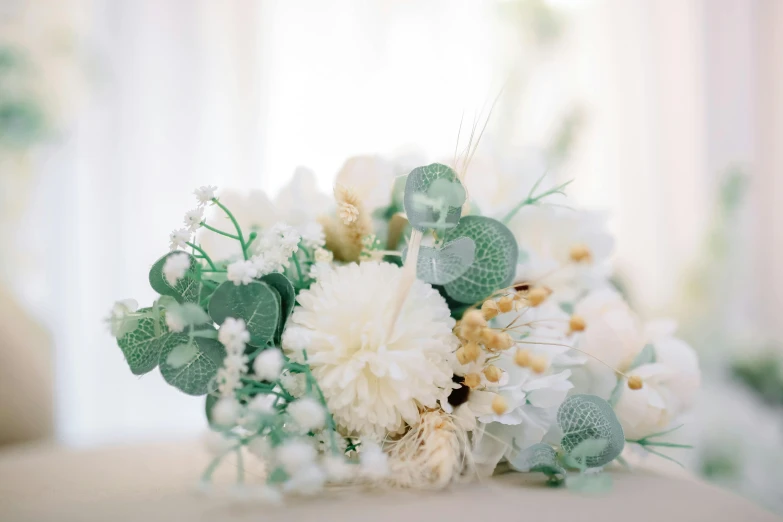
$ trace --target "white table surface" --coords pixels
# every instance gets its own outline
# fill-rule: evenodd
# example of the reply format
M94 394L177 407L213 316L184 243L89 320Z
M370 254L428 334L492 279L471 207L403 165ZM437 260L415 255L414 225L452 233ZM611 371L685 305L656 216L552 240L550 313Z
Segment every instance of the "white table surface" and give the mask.
M604 496L586 496L565 490L545 487L541 475L506 474L480 483L459 485L442 492L402 491L378 492L343 490L319 498L295 499L282 508L239 502L224 495L204 495L195 488L208 457L197 442L175 444L117 447L85 451L66 450L54 447L11 448L0 451L0 522L62 522L231 521L340 521L387 522L448 521L471 522L539 521L660 522L684 521L693 522L770 522L782 519L729 492L707 485L683 475L675 476L646 468L633 471L614 471L614 489ZM235 469L229 461L220 471L218 480L225 480Z

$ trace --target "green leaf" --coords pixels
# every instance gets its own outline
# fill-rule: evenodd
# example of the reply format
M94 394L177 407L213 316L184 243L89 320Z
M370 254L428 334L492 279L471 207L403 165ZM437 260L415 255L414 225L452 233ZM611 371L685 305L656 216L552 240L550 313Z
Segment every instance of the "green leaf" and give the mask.
M142 376L158 366L163 345L167 343L171 337L176 337L187 342L187 336L170 332L166 326L159 309L145 308L138 311L148 315L139 319L135 329L120 337L117 341L133 374Z
M581 442L575 447L569 451L568 455L570 457L578 462L587 464L587 458L600 458L606 449L609 441L606 439L586 439Z
M180 303L187 302L198 303L200 295L200 283L195 277L195 270L198 264L197 260L191 255L185 252L177 251L165 255L156 262L151 269L149 275L149 281L152 288L161 295L174 297ZM190 270L186 273L185 277L179 280L176 285L172 286L166 280L163 273L163 268L167 258L173 255L180 255L183 254L188 255L191 262Z
M563 312L569 315L573 315L574 310L574 306L572 303L566 302L560 302L559 306Z
M218 287L210 300L209 313L215 323L221 324L229 317L244 320L251 337L249 344L256 347L266 346L273 338L276 332L281 312L281 298L279 293L266 282L254 281L247 285L236 285L232 282L225 282Z
M619 401L626 386L624 379L619 379L615 387L612 391L608 400L610 406L614 407Z
M444 239L448 242L463 237L472 239L475 244L475 258L469 269L457 279L445 285L446 292L454 300L465 303L476 303L488 297L494 292L510 285L513 281L516 271L519 250L515 238L509 229L497 220L482 216L464 216L456 227L447 232Z
M565 469L558 463L556 451L550 445L543 443L538 443L520 452L515 456L509 460L509 464L512 469L521 472L540 472L549 475L561 475L565 474Z
M557 420L564 435L561 440L561 446L568 455L583 442L587 440L607 440L606 446L600 455L585 457L584 462L587 467L597 467L605 465L620 455L625 443L623 430L614 412L608 402L596 396L590 395L572 395L560 407L557 414Z
M218 369L222 366L226 353L224 348L216 339L196 338L191 342L197 352L184 365L176 366L169 364L170 355L183 343L168 342L164 345L161 355L160 371L163 377L168 383L189 395L205 395L209 390L209 384L216 376Z
M613 483L611 475L607 473L579 473L581 474L570 475L565 479L566 487L573 491L586 494L603 494L609 492L612 488Z
M647 344L641 351L634 359L629 367L628 371L632 370L640 366L656 362L656 359L654 347L652 344Z
M410 224L415 228L421 231L426 231L430 229L445 230L455 227L459 221L461 214L461 207L465 200L465 191L455 172L449 166L435 163L430 165L416 168L408 175L405 186L404 207Z
M198 350L194 343L187 343L185 344L177 345L169 352L165 361L167 365L175 369L184 366L197 356Z
M208 421L208 424L212 425L212 410L215 404L218 402L219 398L217 395L213 394L206 395L205 407L205 411L206 417Z
M296 303L296 293L293 285L289 279L282 274L274 272L262 277L260 280L266 283L276 290L280 296L281 302L281 312L277 328L274 335L274 342L279 345L281 341L283 331L287 321L292 313Z
M197 304L193 303L186 303L180 304L175 302L165 307L167 314L173 314L179 317L186 326L191 326L208 324L212 325L212 320L208 314Z
M441 248L428 247L424 246L420 247L419 256L417 262L417 278L425 282L436 285L443 285L456 279L465 273L471 266L475 258L475 242L469 238L459 238L446 244ZM402 259L406 259L407 247L402 254Z

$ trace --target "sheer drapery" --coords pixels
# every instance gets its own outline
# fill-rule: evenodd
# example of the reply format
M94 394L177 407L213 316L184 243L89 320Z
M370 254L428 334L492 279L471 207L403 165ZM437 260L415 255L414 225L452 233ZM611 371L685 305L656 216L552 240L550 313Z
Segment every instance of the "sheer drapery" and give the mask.
M344 158L357 153L386 153L414 144L433 159L452 155L462 109L467 120L505 84L512 92L498 108L496 134L487 139L505 152L548 141L552 117L574 102L580 106L586 121L560 177L574 177L573 194L580 203L609 210L618 241L617 264L633 282L636 298L649 310L661 309L677 296L682 269L696 256L719 185L719 174L732 163L753 164L760 149L763 169L753 173L759 213L744 218L750 231L755 216L775 225L774 203L781 190L772 177L780 164L768 137L778 135L780 116L755 113L759 100L779 104L769 90L758 99L756 66L770 55L754 36L762 25L773 35L767 15L781 17L773 2L724 0L601 0L559 3L568 21L564 39L539 56L518 91L508 84L518 60L530 58L508 34L507 5L514 2L351 0L230 0L95 0L89 4L92 91L65 141L44 161L44 182L32 208L46 268L47 306L41 309L56 338L58 424L63 441L86 443L128 438L191 434L204 425L201 400L183 396L166 385L155 372L140 379L130 376L121 354L99 320L113 300L131 296L146 304L154 297L146 282L148 267L167 250L167 236L193 204L191 189L200 184L265 188L275 192L299 163L314 169L324 190ZM751 280L769 327L781 293L765 284L781 251L779 236L742 239L736 260L737 279L725 283L729 289ZM755 279L747 273L760 243L767 249ZM750 310L740 298L726 314L731 319Z

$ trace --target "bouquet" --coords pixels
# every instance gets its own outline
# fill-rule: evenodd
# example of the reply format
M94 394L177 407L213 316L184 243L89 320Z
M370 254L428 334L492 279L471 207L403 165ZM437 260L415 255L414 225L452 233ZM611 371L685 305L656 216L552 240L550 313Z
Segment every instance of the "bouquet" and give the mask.
M694 350L674 336L675 325L668 321L642 322L611 282L608 258L613 247L602 216L547 203L553 196L563 194L567 184L545 188L542 178L512 207L495 216L492 208L477 209L466 181L467 161L451 166L437 163L410 169L374 156L350 159L338 175L332 198L318 192L311 173L300 169L274 202L261 192L218 194L215 186L197 188L198 207L185 214L185 227L170 234L171 250L151 266L149 283L161 297L144 309L131 300L116 302L108 321L133 375L143 375L158 368L165 381L186 394L206 397L206 413L211 429L209 446L216 456L202 478L206 484L224 457L234 454L240 467L244 457L263 461L264 481L252 487L259 498L276 503L289 494L314 494L332 483L388 487L439 488L506 470L541 474L551 484L593 491L610 486L610 475L599 472L631 446L669 458L661 449L688 447L664 439L690 407L700 376Z

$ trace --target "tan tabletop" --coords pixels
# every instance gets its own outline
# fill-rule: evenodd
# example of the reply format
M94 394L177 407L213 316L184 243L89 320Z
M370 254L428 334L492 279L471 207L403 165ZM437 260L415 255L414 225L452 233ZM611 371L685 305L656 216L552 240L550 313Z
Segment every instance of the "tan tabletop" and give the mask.
M284 507L271 507L253 503L242 503L223 495L206 495L199 493L196 484L208 457L197 443L120 447L86 451L70 451L51 447L8 449L0 452L0 522L49 521L65 522L228 521L361 521L382 522L453 521L466 522L539 521L660 522L683 521L733 522L780 521L778 517L733 494L682 476L677 477L650 470L614 471L614 489L606 495L595 497L543 486L541 475L508 474L480 483L460 485L443 492L400 491L382 492L338 491L327 497L294 500ZM222 468L220 481L233 471L231 462Z

